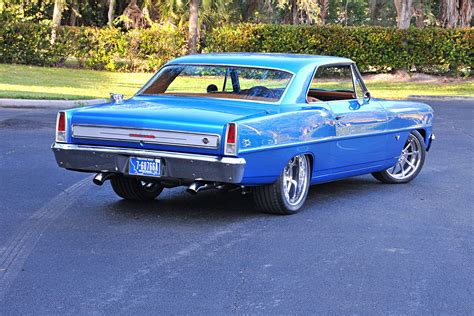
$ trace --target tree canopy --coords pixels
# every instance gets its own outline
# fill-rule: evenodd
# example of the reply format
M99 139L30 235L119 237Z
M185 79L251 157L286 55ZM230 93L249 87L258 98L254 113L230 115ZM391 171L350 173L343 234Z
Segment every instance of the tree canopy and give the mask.
M194 0L199 2L199 19L201 27L210 28L227 23L249 22L254 23L298 24L322 25L327 24L357 26L363 25L400 26L401 19L413 26L467 27L471 25L472 11L472 0L314 0ZM148 22L170 22L176 25L186 24L189 19L189 5L194 1L184 0L26 0L0 0L0 13L2 17L20 21L45 22L52 21L55 4L63 4L61 25L104 26L108 24L125 25L124 11L134 3ZM146 27L147 23L139 23Z

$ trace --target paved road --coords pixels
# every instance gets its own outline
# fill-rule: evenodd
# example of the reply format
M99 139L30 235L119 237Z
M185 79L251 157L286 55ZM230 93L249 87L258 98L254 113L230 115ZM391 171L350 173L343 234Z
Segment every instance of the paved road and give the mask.
M435 130L438 138L429 154L423 172L410 184L393 186L380 184L368 175L312 187L305 210L297 215L284 217L259 214L254 208L251 199L235 194L225 195L210 191L191 197L181 188L166 191L161 199L149 204L134 204L119 200L108 185L98 187L92 184L88 175L57 169L49 147L53 139L54 111L0 109L0 314L114 313L261 313L450 314L474 314L473 201L473 150L474 104L467 101L451 102L431 102L437 114Z

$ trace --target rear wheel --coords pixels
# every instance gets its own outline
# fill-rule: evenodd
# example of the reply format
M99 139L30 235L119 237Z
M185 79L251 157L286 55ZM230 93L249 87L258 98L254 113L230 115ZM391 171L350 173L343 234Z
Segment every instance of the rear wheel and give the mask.
M269 185L259 186L254 188L254 199L257 206L260 210L267 213L276 214L287 215L296 213L303 205L307 196L309 188L311 173L311 167L307 155L298 155L291 159L285 167L282 173L276 182Z
M420 173L424 163L426 152L424 141L420 133L416 131L412 131L409 135L401 154L396 164L392 167L380 172L372 173L373 176L381 182L393 184L410 182L412 180Z
M153 200L163 191L163 187L160 186L159 183L140 180L140 179L121 176L118 175L111 178L111 184L113 189L116 194L124 199L129 200L142 201Z

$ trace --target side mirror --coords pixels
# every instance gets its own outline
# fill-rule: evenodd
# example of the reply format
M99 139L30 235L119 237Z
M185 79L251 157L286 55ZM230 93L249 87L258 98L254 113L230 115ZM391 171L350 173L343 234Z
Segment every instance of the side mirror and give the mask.
M124 95L123 94L115 93L110 93L110 97L111 101L112 102L116 104L120 104L123 103L124 97Z
M371 95L369 91L366 91L364 94L364 102L369 102L371 99Z

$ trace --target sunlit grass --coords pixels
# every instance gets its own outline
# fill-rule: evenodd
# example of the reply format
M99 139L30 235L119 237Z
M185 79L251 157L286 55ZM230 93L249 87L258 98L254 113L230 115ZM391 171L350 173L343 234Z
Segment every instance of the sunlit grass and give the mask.
M99 71L59 68L36 67L32 66L0 64L0 98L54 99L68 99L72 100L98 98L107 98L112 91L122 93L127 97L132 96L153 75L149 73L119 73ZM470 80L453 83L436 83L393 81L367 81L366 84L374 97L397 99L406 98L410 95L453 96L474 96L474 82ZM212 78L207 82L216 84L220 88L220 83L213 82ZM188 81L186 85L193 86L194 82Z

